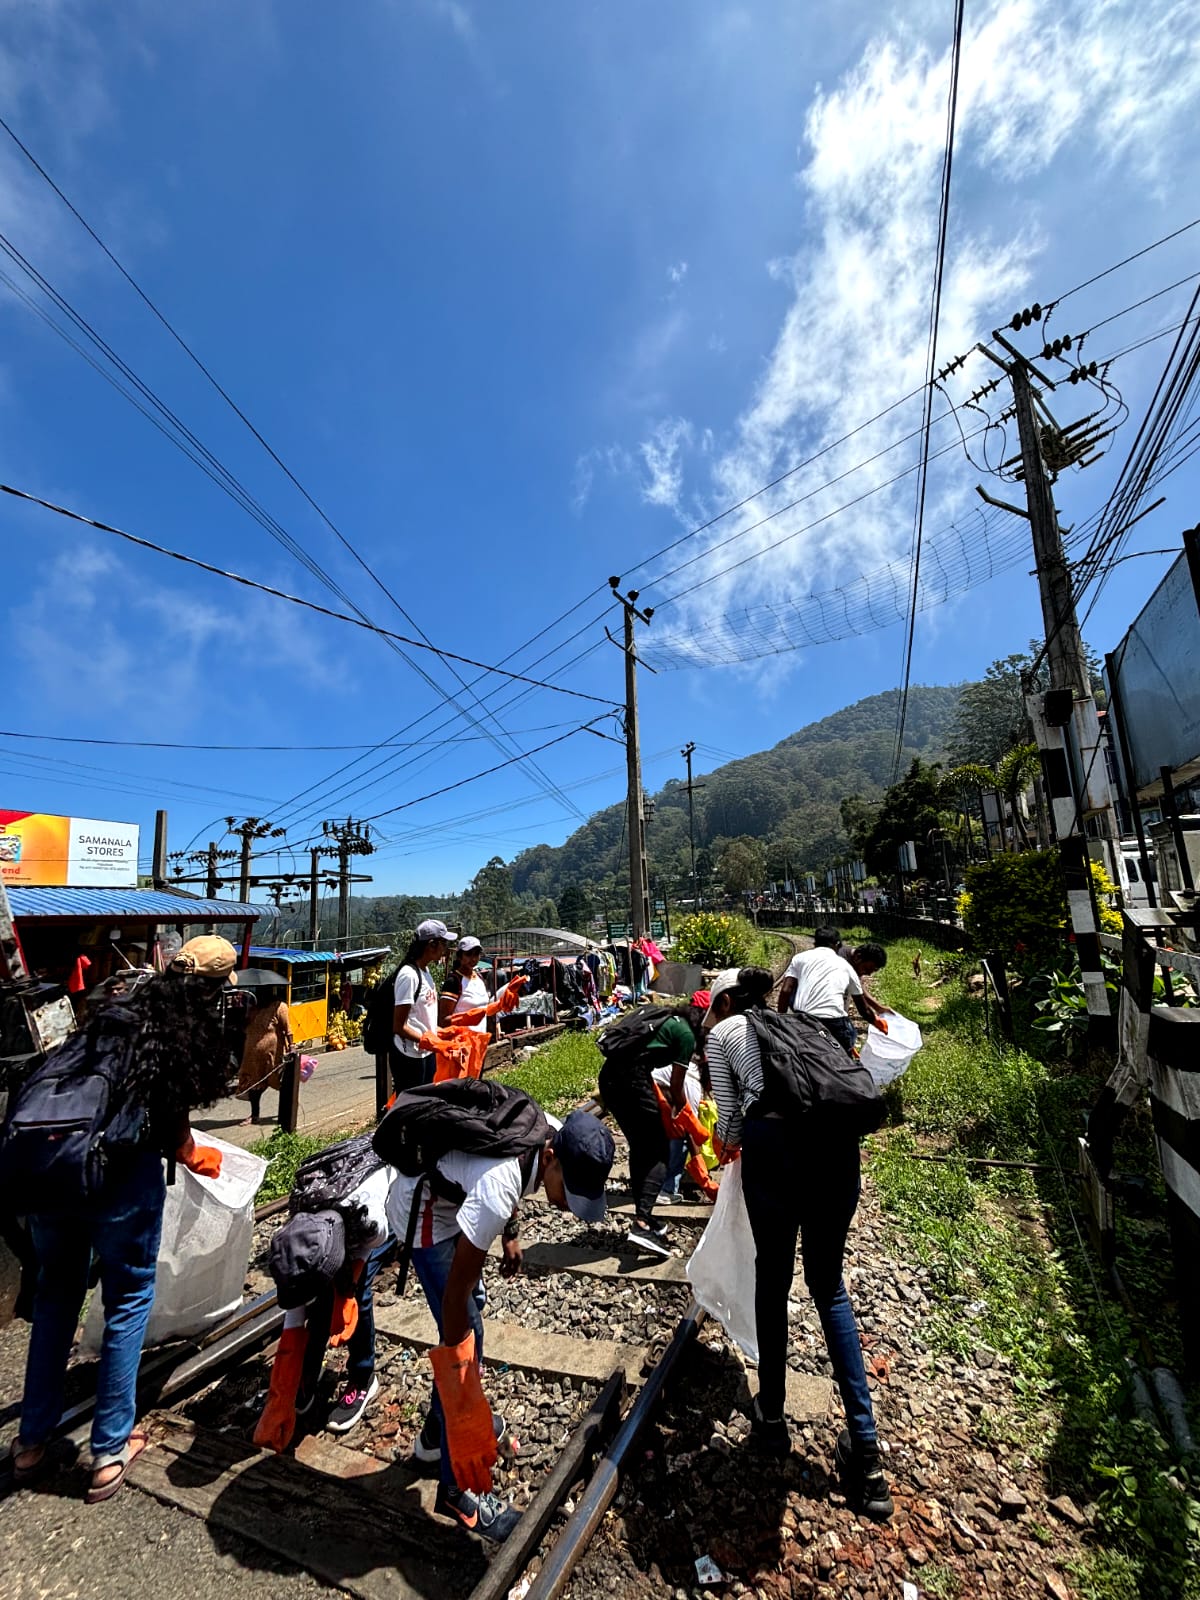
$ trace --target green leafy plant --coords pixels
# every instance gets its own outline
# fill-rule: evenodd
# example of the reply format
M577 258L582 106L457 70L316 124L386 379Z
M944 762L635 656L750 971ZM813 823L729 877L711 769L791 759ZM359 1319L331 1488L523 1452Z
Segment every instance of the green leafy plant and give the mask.
M551 1113L558 1114L568 1111L595 1092L602 1058L593 1037L586 1033L566 1033L541 1047L520 1067L496 1074L498 1080L518 1088L529 1094ZM513 1036L516 1043L521 1038L518 1034Z
M747 965L755 940L755 930L746 919L725 913L700 912L686 918L678 927L672 955L680 960L699 963L704 966L720 968Z
M965 931L973 948L984 955L995 951L1012 969L1030 974L1054 969L1061 963L1067 920L1066 890L1057 850L1002 855L967 869L965 876L966 891L958 901Z

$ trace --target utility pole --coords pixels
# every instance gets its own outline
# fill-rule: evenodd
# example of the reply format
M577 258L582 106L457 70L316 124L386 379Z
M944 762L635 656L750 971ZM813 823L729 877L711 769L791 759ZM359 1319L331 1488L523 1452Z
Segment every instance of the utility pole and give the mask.
M345 949L350 933L350 898L352 881L371 881L368 875L350 874L350 861L353 856L372 854L375 847L371 841L369 825L348 817L342 821L331 820L322 822L322 832L332 843L322 853L337 857L338 865L338 884L339 898L338 921L338 944Z
M704 785L695 785L693 781L692 759L696 746L694 741L690 741L680 753L686 763L687 773L690 860L693 896L693 910L698 911L701 907L696 862L694 804L693 798L695 789Z
M322 853L320 847L312 847L310 853L309 900L309 938L312 949L316 949L319 935L318 904L318 864Z
M151 872L153 889L160 890L168 885L168 849L168 812L164 809L157 809L156 814L154 841Z
M626 704L625 723L627 766L627 829L629 837L631 919L632 940L636 942L648 933L650 923L645 842L645 821L641 777L635 642L635 621L648 625L653 614L652 609L638 610L638 591L632 590L624 597L619 592L620 578L608 579L614 595L623 607Z
M251 873L250 868L253 842L265 838L279 838L285 835L287 829L275 826L268 821L254 817L245 818L240 822L235 817L226 817L227 830L241 838L239 898L242 903L248 903Z
M982 346L978 348L1009 377L1020 444L1019 465L1026 492L1026 510L995 500L979 487L982 499L1029 520L1039 587L1051 687L1044 696L1027 690L1026 706L1033 725L1066 883L1072 926L1090 1018L1111 1016L1098 939L1099 924L1084 824L1090 817L1111 858L1117 833L1100 730L1047 463L1048 451L1061 463L1086 462L1098 439L1086 423L1060 429L1030 382L1031 372L1048 390L1055 387L1002 333L992 336L1011 358L1007 362ZM1014 316L1013 327L1042 319L1040 305ZM1039 424L1037 409L1045 413L1046 425ZM1109 859L1106 866L1115 874L1115 860Z

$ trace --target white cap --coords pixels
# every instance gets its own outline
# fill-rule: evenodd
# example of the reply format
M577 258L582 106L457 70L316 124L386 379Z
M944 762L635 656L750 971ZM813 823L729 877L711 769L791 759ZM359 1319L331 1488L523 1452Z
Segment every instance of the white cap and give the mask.
M477 937L471 936L467 936L459 941L458 946L459 953L468 953L482 948L481 942Z
M710 1001L708 1010L703 1020L702 1026L706 1028L712 1024L714 1005L719 996L736 987L740 976L741 968L732 968L722 970L713 981L710 986Z

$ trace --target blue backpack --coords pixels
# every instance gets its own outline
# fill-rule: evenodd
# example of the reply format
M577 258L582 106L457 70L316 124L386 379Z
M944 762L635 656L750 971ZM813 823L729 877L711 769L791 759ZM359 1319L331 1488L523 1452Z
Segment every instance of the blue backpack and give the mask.
M100 1200L113 1164L150 1144L148 1108L135 1103L131 1088L134 1051L142 1020L132 1009L115 1003L106 1006L101 1019L73 1034L49 1053L11 1094L0 1137L0 1209L21 1215L83 1210Z

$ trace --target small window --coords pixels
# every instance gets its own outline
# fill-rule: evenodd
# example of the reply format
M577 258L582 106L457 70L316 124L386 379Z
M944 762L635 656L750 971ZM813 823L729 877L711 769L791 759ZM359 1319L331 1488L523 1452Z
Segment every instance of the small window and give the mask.
M1125 856L1125 863L1130 883L1138 883L1141 881L1138 869L1138 863L1136 858L1131 856Z

